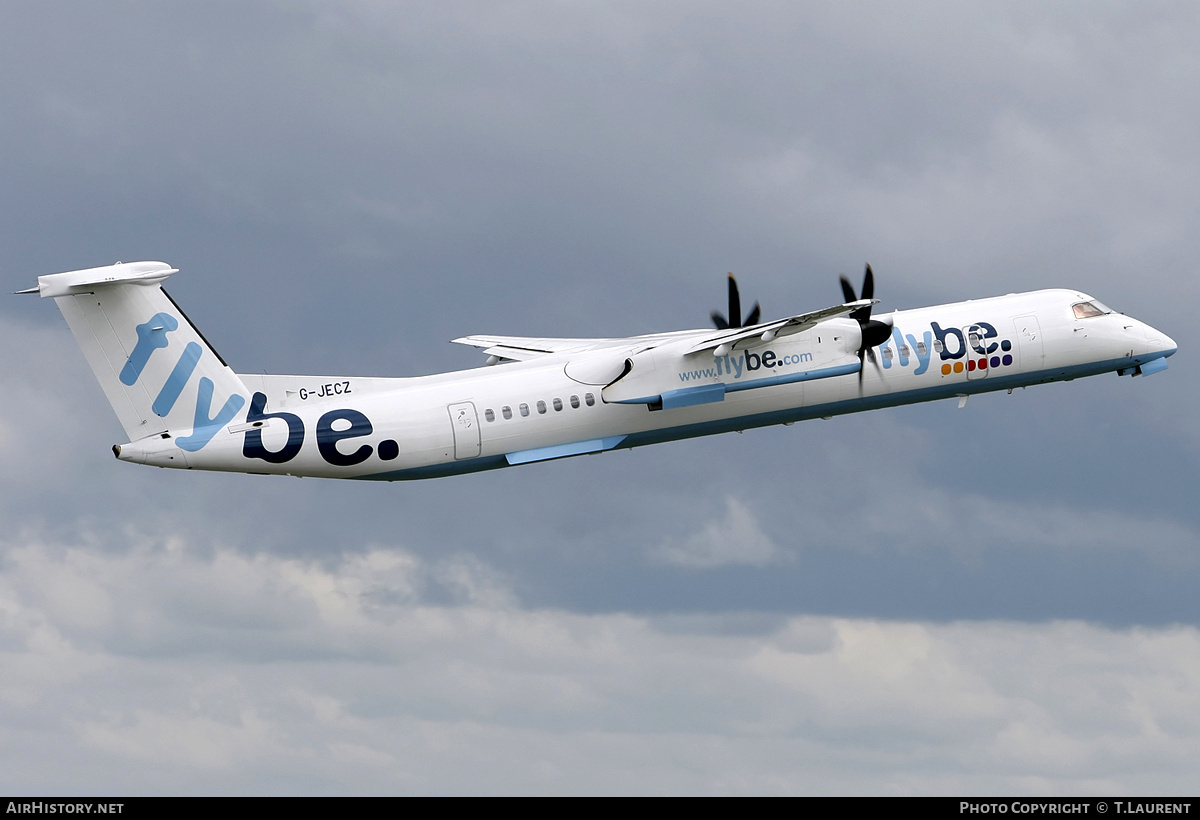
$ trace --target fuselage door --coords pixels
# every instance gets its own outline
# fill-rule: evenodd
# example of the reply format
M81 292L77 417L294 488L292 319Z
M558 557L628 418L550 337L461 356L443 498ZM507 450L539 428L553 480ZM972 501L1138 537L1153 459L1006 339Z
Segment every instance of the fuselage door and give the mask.
M481 442L479 424L474 404L470 402L461 402L447 405L453 432L456 460L479 457L481 450Z
M1044 362L1044 352L1039 323L1035 315L1031 314L1014 318L1014 327L1018 341L1018 346L1021 358L1019 364L1022 370L1029 372L1042 369Z

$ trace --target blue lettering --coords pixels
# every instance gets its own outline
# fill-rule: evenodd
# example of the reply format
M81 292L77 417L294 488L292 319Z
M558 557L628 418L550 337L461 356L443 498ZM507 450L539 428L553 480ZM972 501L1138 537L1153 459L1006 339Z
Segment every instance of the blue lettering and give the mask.
M371 434L373 430L372 424L363 413L352 409L341 409L331 411L321 416L317 423L316 434L318 449L322 457L329 463L336 466L350 466L358 464L369 458L373 451L372 446L364 444L353 453L345 454L338 450L337 443L343 440L365 436ZM350 422L350 428L338 431L333 429L333 423L340 420Z
M202 353L200 345L194 342L189 342L180 358L151 407L157 416L164 417L170 412L178 399L186 383L194 371Z
M211 408L214 389L214 384L208 377L202 377L199 382L192 435L175 439L177 446L189 452L196 452L209 443L218 430L230 422L246 401L243 396L234 394L229 397L215 417L211 418L207 415Z
M264 413L267 397L262 392L255 392L252 398L247 417L247 423L275 418L282 419L288 426L288 438L284 446L278 451L269 451L262 443L262 429L250 429L246 433L243 445L243 456L247 458L259 458L269 463L278 464L290 461L301 451L305 432L303 422L298 416L288 413Z
M941 347L940 356L942 360L953 359L960 359L965 355L967 347L961 330L953 328L942 329L937 322L931 322L932 331ZM954 338L956 342L956 350L952 351L946 342L947 338Z
M903 335L898 328L893 327L892 332L892 337L895 341L897 354L900 366L905 367L909 364L908 350L906 349Z
M994 338L998 336L997 330L990 324L981 322L975 324L970 327L970 331L975 333L978 337L972 345L972 347L978 354L988 355L996 351L999 347L998 343L993 342L989 345L985 340Z
M930 331L924 331L922 342L918 343L916 339L911 335L907 335L907 339L919 362L919 366L914 371L914 375L920 375L927 371L929 366L932 355L931 340L932 342L932 335Z
M178 321L171 315L160 312L151 317L147 322L136 326L138 340L121 371L119 378L124 385L131 386L137 382L154 350L166 347L170 343L166 335L178 328Z

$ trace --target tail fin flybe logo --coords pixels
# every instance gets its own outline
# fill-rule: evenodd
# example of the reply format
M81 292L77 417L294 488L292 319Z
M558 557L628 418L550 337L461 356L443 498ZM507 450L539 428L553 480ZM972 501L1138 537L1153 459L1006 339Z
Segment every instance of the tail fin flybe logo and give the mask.
M936 322L931 322L931 330L924 332L920 341L915 336L903 334L899 327L892 327L892 337L880 345L883 369L889 369L894 366L907 367L915 360L914 376L928 372L934 352L938 354L941 361L940 371L943 376L960 373L1007 367L1013 365L1012 341L1000 338L994 326L985 322L977 322L960 329L955 327L943 328Z
M228 397L215 416L210 416L215 385L211 379L201 376L198 386L192 434L177 438L174 443L183 450L195 453L209 443L219 429L230 422L245 403L245 398L235 393ZM169 348L170 342L169 335L178 329L179 321L168 313L159 312L146 322L136 326L137 341L119 375L122 384L132 386L138 382L151 358L158 350ZM194 372L203 354L203 348L194 341L187 344L151 406L152 411L160 417L166 417L173 409Z

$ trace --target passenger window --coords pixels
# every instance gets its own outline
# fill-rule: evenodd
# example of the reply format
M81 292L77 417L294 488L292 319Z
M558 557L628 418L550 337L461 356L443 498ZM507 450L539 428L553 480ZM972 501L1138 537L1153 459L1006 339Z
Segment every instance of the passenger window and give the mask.
M933 348L935 352L942 353L944 346L941 340L936 340L933 344Z
M530 413L528 403L523 403L519 405L520 416L524 417L528 417Z
M507 420L512 418L512 412L510 406L502 406L502 412L503 418Z
M927 349L925 344L923 341L916 344L916 348L918 355L923 356L927 353Z
M891 348L884 348L882 352L883 357L885 360L890 362L893 358L893 353Z
M590 407L595 405L595 399L593 394L589 392L585 394L585 404Z
M547 406L544 400L540 400L536 402L537 409L538 414L545 414L547 411Z
M901 357L908 358L910 355L910 349L908 345L902 345L899 349L899 354Z
M552 404L555 411L561 411L563 408L563 404L561 399L556 397L552 400Z
M495 413L491 408L485 409L485 420L488 422L494 422L495 418Z
M580 406L579 396L573 394L570 398L570 404L573 409L578 409Z

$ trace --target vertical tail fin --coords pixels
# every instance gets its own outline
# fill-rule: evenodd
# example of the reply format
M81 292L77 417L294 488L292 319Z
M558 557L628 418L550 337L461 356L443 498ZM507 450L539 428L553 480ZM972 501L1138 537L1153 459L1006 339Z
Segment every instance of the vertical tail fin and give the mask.
M179 448L194 452L205 446L220 428L229 424L246 403L247 389L163 289L160 282L178 271L161 262L135 262L40 276L38 287L23 292L54 298L131 441L169 433Z

